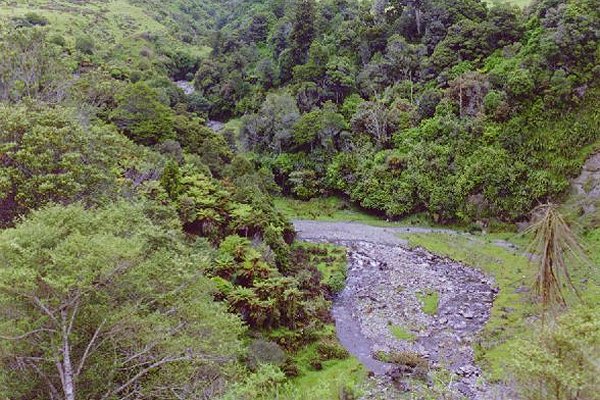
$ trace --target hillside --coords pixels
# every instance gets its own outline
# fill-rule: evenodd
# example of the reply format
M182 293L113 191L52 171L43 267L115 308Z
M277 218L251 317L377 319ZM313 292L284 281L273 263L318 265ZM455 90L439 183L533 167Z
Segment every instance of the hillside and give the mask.
M597 400L599 391L598 254L597 160L600 145L600 11L596 0L545 0L502 2L475 0L0 0L0 397L22 400L131 399L313 400L342 399L513 399Z

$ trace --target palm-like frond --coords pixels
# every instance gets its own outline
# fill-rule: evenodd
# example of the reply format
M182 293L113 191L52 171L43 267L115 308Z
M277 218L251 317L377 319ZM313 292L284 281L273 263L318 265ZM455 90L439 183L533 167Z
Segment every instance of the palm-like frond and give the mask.
M545 313L557 306L566 305L566 299L562 289L569 288L578 294L571 277L570 270L574 265L586 263L585 251L579 243L575 234L559 211L556 204L545 204L537 207L533 212L533 223L528 230L534 237L529 249L531 255L530 260L537 265L537 275L535 283L535 288Z

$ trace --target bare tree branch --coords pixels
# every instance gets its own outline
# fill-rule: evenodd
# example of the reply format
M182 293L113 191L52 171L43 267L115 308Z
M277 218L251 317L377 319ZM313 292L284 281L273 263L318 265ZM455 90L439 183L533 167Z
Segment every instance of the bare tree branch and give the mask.
M126 364L147 353L153 349L157 344L158 346L158 342L152 342L147 345L140 351L132 355L126 359L122 364Z
M74 299L69 302L68 305L73 305L73 308L67 330L67 335L71 334L75 319L79 309L81 292L78 292Z
M106 322L106 319L101 322L101 323L97 328L94 333L85 350L81 358L74 376L77 377L79 376L89 355L94 344L101 330L101 329Z
M56 332L56 330L55 329L45 328L39 328L23 334L21 335L10 337L12 336L6 336L0 335L0 339L7 340L16 341L21 340L37 333L44 332Z
M183 361L187 361L193 359L188 354L187 356L175 357L166 357L161 360L156 362L140 371L129 380L122 385L115 389L106 393L102 398L102 400L106 399L121 392L126 389L151 371L163 365L176 362Z
M75 391L74 378L71 357L71 346L69 340L69 326L73 319L68 317L67 309L61 310L62 332L62 353L63 385L63 389L65 396L65 400L75 400Z
M51 395L51 400L59 398L59 394L57 389L46 374L33 362L28 362L27 365L31 367L44 381L48 387L49 390Z
M56 360L55 363L56 368L59 374L59 377L62 385L64 386L64 375L62 366L59 360Z
M56 317L50 310L47 306L42 303L40 299L36 296L24 295L27 297L31 299L35 305L39 307L46 315L48 315L55 324L60 325L57 318Z

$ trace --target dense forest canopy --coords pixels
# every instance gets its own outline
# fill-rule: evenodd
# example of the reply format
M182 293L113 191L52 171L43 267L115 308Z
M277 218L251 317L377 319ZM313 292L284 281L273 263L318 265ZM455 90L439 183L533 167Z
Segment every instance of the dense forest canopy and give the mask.
M439 220L518 219L540 201L559 196L567 188L567 177L575 172L582 161L570 151L597 140L598 120L594 112L598 74L598 12L592 1L536 2L524 11L506 3L490 5L476 1L447 2L431 0L369 3L300 1L293 5L258 4L250 21L223 28L213 44L212 58L201 62L194 81L199 94L206 100L206 112L215 119L243 115L240 137L246 149L258 153L263 163L269 166L285 192L305 199L325 193L343 193L361 205L393 217L424 211Z
M344 287L344 252L330 246L296 243L292 224L275 206L274 195L310 199L333 194L390 219L421 213L438 223L510 223L523 220L539 202L564 198L571 179L600 140L600 9L597 0L535 0L527 6L477 0L141 0L81 1L0 0L0 228L0 393L11 399L55 399L274 398L276 392L301 399L288 380L322 369L322 364L348 358L336 340L329 312L333 295ZM318 390L310 398L325 398Z

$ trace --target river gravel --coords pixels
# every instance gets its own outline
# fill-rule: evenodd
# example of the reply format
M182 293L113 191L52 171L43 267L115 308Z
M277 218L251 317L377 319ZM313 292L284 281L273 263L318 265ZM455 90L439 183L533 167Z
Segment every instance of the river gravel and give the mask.
M412 378L410 370L376 360L373 355L379 351L417 353L428 361L433 370L446 369L452 375L447 385L448 398L499 399L505 397L494 394L497 388L487 383L475 362L472 344L488 319L497 290L494 280L477 269L432 254L422 249L410 249L405 241L397 236L402 233L437 233L460 234L454 231L443 229L392 227L377 227L348 222L293 221L300 240L333 243L347 247L348 267L346 287L335 299L332 312L340 342L372 372L374 383L365 395L364 399L393 399L418 387ZM428 293L438 293L439 300L437 312L433 315L423 312L423 296ZM412 340L399 340L392 333L393 327L399 327L414 336Z

